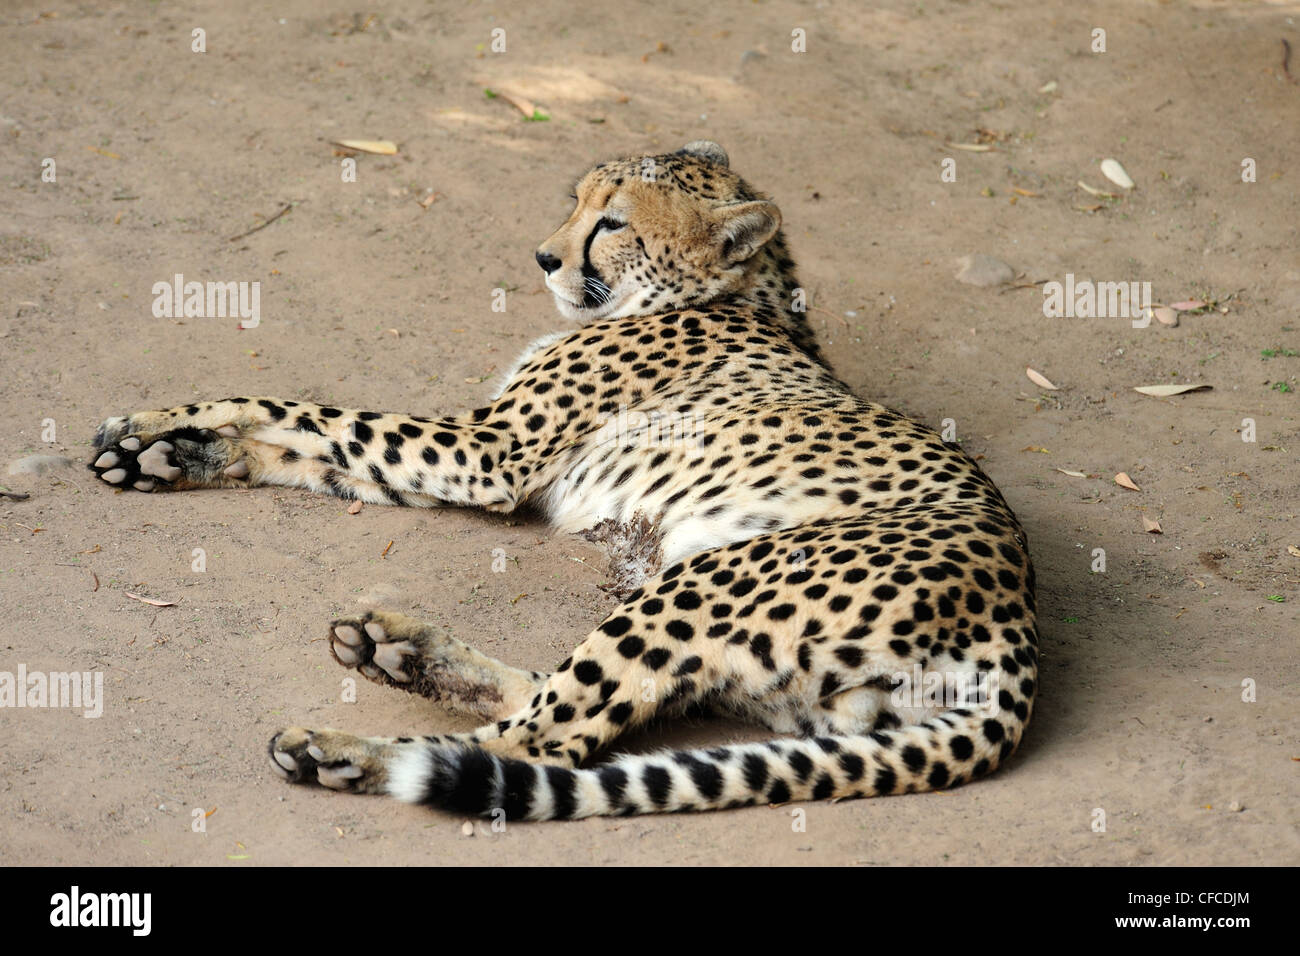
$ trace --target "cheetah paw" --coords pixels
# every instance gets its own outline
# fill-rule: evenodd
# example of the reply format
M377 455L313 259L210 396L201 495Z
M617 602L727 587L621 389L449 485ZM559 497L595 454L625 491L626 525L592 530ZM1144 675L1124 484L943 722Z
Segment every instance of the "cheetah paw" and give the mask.
M268 749L273 769L286 781L296 783L317 783L329 789L358 793L383 793L386 776L387 747L382 742L332 730L313 731L295 726L281 731L271 739Z
M181 468L177 466L173 458L174 446L164 440L144 444L140 438L131 435L105 449L90 465L100 479L109 484L145 492L153 491L161 485L169 485L181 477L183 473Z
M249 473L248 462L242 459L232 462L228 443L222 440L238 436L238 432L230 428L212 429L179 429L152 437L129 433L129 419L113 418L102 424L95 435L96 457L88 466L103 481L114 486L148 492L174 487L191 487L246 478Z
M335 660L345 667L356 669L376 683L410 685L418 672L420 653L415 644L402 638L403 620L400 616L378 612L368 612L358 617L340 619L332 622L330 628L330 651Z

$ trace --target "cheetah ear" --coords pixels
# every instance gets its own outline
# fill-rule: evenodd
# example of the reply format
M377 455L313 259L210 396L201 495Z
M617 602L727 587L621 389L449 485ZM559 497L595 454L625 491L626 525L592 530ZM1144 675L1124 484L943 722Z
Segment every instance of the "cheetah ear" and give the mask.
M759 251L779 230L782 220L780 210L774 203L764 200L756 200L717 207L713 213L717 226L714 234L720 258L727 264L743 262Z
M725 150L717 143L706 140L697 140L688 143L677 153L685 154L697 157L723 167L729 167L729 158Z

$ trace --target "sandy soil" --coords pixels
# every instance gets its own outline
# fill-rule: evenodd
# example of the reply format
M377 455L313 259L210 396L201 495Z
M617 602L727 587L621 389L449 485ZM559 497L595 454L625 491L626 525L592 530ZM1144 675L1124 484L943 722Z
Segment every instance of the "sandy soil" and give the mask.
M736 168L778 201L814 307L811 318L839 374L858 391L936 425L949 417L1027 525L1039 573L1044 670L1034 725L1014 762L986 782L941 794L806 806L806 832L793 832L790 808L530 826L463 836L462 820L388 802L284 785L266 767L265 741L282 724L330 725L372 734L469 728L421 701L360 682L356 704L340 701L342 677L322 642L326 620L367 600L413 609L491 653L529 668L553 667L607 610L601 552L529 518L347 506L303 492L271 489L174 495L113 494L79 468L0 478L28 501L0 500L0 670L102 671L106 701L99 720L66 710L0 710L0 863L299 864L379 863L812 864L1297 864L1297 652L1300 377L1300 351L1300 199L1295 164L1300 87L1283 73L1282 38L1300 48L1297 4L882 2L700 4L676 0L598 16L576 4L390 3L379 9L305 0L137 4L18 0L0 13L0 186L0 360L5 400L0 462L40 453L86 459L94 426L107 415L237 393L429 414L472 408L527 341L559 326L531 253L566 213L569 181L597 158L669 150L700 136L724 143ZM1155 300L1216 299L1222 308L1137 330L1125 319L1045 318L1038 288L982 289L954 281L955 258L973 252L996 255L1033 280L1151 281ZM233 319L154 318L151 287L179 272L189 279L262 282L261 326L241 332ZM758 736L747 728L703 720L642 733L628 749ZM395 139L399 155L360 157L357 183L343 183L330 139ZM1114 202L1075 187L1110 188L1097 169L1103 156L1121 160L1138 189ZM1139 395L1132 387L1173 381L1214 386L1169 400ZM485 87L525 95L551 118L531 123ZM1030 365L1061 387L1048 393L1025 378ZM231 242L291 202L293 210L265 229ZM505 315L490 310L495 287L511 289ZM206 29L207 53L189 51L194 27ZM807 30L807 53L790 51L793 29ZM1107 30L1107 52L1091 52L1094 27ZM957 182L940 181L944 158L956 159ZM494 548L510 557L505 574L490 570ZM953 149L946 142L994 144L988 153ZM495 27L506 29L506 53L490 51ZM56 160L57 182L41 182L43 159ZM1106 550L1106 573L1091 573L1094 548ZM1257 182L1241 182L1245 157L1256 160ZM175 603L149 607L125 592Z

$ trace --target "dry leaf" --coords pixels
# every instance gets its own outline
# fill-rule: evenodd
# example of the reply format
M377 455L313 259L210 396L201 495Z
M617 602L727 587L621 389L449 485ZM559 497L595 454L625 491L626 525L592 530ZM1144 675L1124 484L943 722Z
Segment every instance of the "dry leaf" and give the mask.
M1080 478L1087 478L1087 475L1083 472L1059 468L1054 470L1071 477Z
M1287 552L1293 556L1300 557L1300 548L1290 544L1287 548Z
M1183 302L1172 303L1169 307L1176 310L1183 311L1189 311L1202 308L1207 304L1199 300L1188 300Z
M537 106L529 100L521 96L517 96L505 91L497 90L496 94L520 111L527 118L531 118L537 113Z
M354 515L358 514L362 509L364 503L360 500L354 500L349 506L346 513Z
M988 152L993 151L993 147L985 144L975 144L955 143L949 142L945 144L951 148L972 152Z
M1042 194L1029 190L1013 187L1011 191L1021 196L1032 198L1039 198Z
M1114 476L1115 483L1125 488L1135 491L1142 491L1125 472L1120 472Z
M1100 162L1100 171L1107 179L1124 189L1129 190L1133 189L1135 185L1133 180L1119 162L1108 157Z
M1089 206L1077 206L1071 207L1076 211L1094 213L1105 208L1103 204L1096 204Z
M175 606L176 602L168 601L163 601L147 598L128 592L124 592L126 597L133 599L145 604L158 607Z
M332 141L333 145L340 146L350 150L366 153L382 155L394 155L399 151L396 144L390 141L346 140L339 141Z
M1160 323L1167 326L1177 326L1179 322L1177 311L1170 307L1164 307L1162 306L1147 310Z
M1150 519L1145 516L1142 516L1143 527L1145 532L1153 534L1161 534L1163 533L1159 522Z
M1159 397L1166 397L1196 391L1211 390L1212 386L1205 384L1163 384L1157 385L1134 387L1135 391L1147 395Z
M1050 390L1059 390L1057 386L1052 383L1040 373L1032 368L1026 368L1026 375L1033 383L1043 388Z
M1041 446L1030 445L1020 450L1023 452L1033 452L1046 454L1050 454L1049 450Z

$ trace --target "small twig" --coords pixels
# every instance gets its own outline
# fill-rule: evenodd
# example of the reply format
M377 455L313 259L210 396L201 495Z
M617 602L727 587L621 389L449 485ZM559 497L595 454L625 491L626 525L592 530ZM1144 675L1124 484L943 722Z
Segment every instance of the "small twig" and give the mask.
M0 497L5 497L20 501L29 499L31 496L27 493L17 493L8 491L0 490Z
M232 242L244 238L265 228L277 220L293 208L293 203L287 203L275 214L264 222L257 226L228 240Z
M1004 294L1009 291L1027 288L1035 288L1040 285L1044 284L1051 280L1035 280L1028 283L1021 283L1008 286L1000 291L999 294Z
M154 607L168 607L175 606L176 602L159 600L145 597L129 592L124 592L126 597Z
M588 564L584 559L573 556L569 556L569 559L584 566L598 574L602 574L604 573Z
M1290 82L1294 83L1297 81L1291 75L1289 71L1289 64L1291 56L1291 47L1288 40L1284 38L1281 41L1283 49L1283 58L1281 66L1282 71L1286 79Z
M60 483L65 483L70 485L76 489L80 493L84 493L84 491L78 483L69 478L65 475L54 479Z

